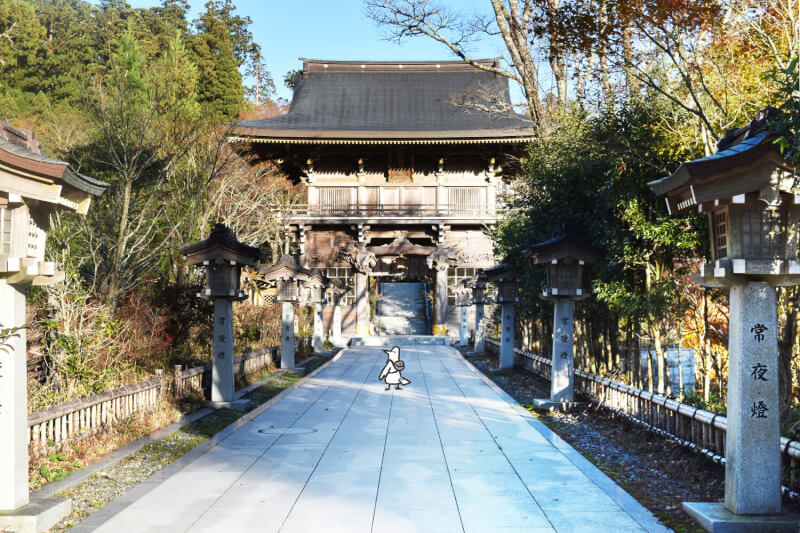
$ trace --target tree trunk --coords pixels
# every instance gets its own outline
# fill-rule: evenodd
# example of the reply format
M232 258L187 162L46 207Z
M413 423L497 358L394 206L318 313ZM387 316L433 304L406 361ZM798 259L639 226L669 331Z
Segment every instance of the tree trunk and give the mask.
M790 419L792 403L792 386L793 382L792 369L792 356L797 330L797 317L798 297L800 293L796 287L781 289L783 298L780 298L779 308L784 319L782 329L780 333L778 346L779 364L778 380L779 380L780 415L781 425Z
M703 294L704 328L703 326L704 366L705 370L704 383L704 401L708 404L710 400L711 382L711 374L713 362L713 355L709 333L708 298L708 289L704 289ZM721 379L720 375L717 379Z
M106 287L105 302L115 308L118 302L119 296L120 276L121 266L127 246L127 229L132 187L132 180L127 175L124 184L119 226L116 245L113 256L108 283Z

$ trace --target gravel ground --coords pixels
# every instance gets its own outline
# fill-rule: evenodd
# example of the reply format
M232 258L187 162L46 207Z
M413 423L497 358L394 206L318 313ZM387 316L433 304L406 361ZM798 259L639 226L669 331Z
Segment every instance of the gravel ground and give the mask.
M681 501L721 501L724 496L724 468L664 438L633 424L625 419L596 406L590 406L565 413L533 412L536 416L656 515L664 524L679 532L703 532L682 510ZM504 372L486 374L527 409L535 398L550 397L550 382L526 370L516 369ZM478 369L485 373L499 364L496 355L466 356Z
M72 498L72 513L49 531L54 532L62 532L69 529L124 493L188 452L241 417L244 413L226 409L217 411L178 430L161 440L146 446L136 453L93 475L85 481L53 496ZM252 400L255 406L262 404L303 377L293 372L288 372L252 391L245 396ZM309 373L329 359L325 357L316 357L305 361L305 373Z

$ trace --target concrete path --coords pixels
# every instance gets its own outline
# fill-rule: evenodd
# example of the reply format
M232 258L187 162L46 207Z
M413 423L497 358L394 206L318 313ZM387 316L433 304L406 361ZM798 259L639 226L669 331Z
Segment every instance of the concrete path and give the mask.
M318 532L412 532L665 531L652 515L587 461L478 373L450 346L417 346L402 347L401 357L406 363L404 374L412 383L400 391L386 391L377 378L386 358L380 347L352 347L316 376L102 525L99 531Z

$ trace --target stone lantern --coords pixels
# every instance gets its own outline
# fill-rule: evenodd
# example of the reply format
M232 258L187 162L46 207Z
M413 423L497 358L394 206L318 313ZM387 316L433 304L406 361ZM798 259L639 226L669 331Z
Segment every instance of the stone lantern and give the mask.
M109 184L76 172L68 163L45 156L32 131L14 128L0 121L0 531L39 531L48 529L69 513L71 508L71 500L36 498L30 503L28 479L27 373L26 322L26 287L50 285L63 279L65 274L56 270L54 263L45 260L45 239L50 215L67 210L86 215L93 196L100 196Z
M330 284L329 279L316 268L311 273L306 281L303 282L302 287L304 291L304 303L308 305L312 306L314 315L313 326L313 334L312 345L314 353L320 353L324 351L324 330L322 305L326 300L326 290Z
M528 247L525 254L533 265L547 265L547 282L541 298L554 302L554 312L551 377L551 395L549 399L537 399L534 403L542 409L567 408L574 402L574 301L588 297L582 286L584 265L595 263L599 260L599 254L593 248L573 234L564 234L551 240Z
M727 430L725 444L725 505L715 503L683 503L684 509L706 527L713 522L734 522L742 530L797 531L798 518L781 515L781 470L779 404L778 331L776 286L800 285L800 262L798 256L800 197L795 192L795 176L772 142L766 126L772 112L765 110L747 126L727 132L714 155L682 164L673 174L650 184L657 194L664 195L669 213L700 212L708 215L713 262L702 265L694 280L702 286L730 289Z
M334 279L329 279L329 285L326 291L326 304L333 306L333 312L331 338L331 342L336 346L344 346L344 341L342 335L342 323L341 304L342 298L350 289Z
M487 284L485 274L480 273L464 281L465 286L471 289L472 293L472 300L475 305L475 319L473 352L480 353L485 352L485 305L491 303L487 294Z
M282 329L281 352L281 368L295 368L294 309L294 304L300 302L300 283L308 280L312 273L298 265L290 255L284 255L278 263L262 270L263 279L276 282L277 288L276 301L282 302Z
M466 347L469 341L469 333L468 316L469 308L472 304L472 289L466 286L465 279L455 290L456 304L460 309L460 334L459 338L461 346Z
M508 263L503 263L484 272L487 281L494 283L497 288L497 302L501 304L501 332L499 369L512 368L514 361L514 330L515 312L514 305L519 302L519 279L517 275Z
M264 254L257 248L246 245L238 241L232 231L223 224L216 223L207 239L181 248L180 253L186 256L187 265L204 266L206 274L206 283L197 296L214 302L211 404L214 408L233 408L241 410L248 408L250 403L246 400L235 400L234 370L233 321L232 302L246 299L244 292L240 290L241 270L243 266L253 266Z

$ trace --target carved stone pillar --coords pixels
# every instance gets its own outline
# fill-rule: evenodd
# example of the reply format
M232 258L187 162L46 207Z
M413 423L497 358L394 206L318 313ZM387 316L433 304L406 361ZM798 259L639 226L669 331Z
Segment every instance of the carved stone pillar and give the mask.
M435 271L434 310L434 321L432 331L433 335L447 335L447 329L446 323L447 317L447 269L454 264L457 258L455 252L445 247L440 247L426 259L428 268Z
M377 263L377 259L374 253L367 251L365 245L360 245L358 248L354 247L342 251L339 255L340 259L347 261L352 266L355 271L356 334L361 336L370 334L369 283L369 276L373 269Z

